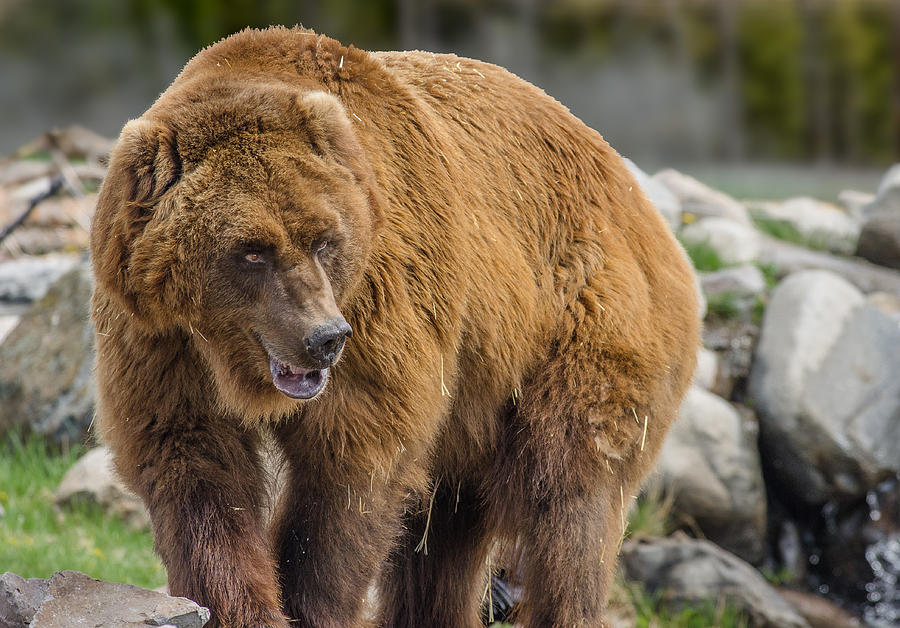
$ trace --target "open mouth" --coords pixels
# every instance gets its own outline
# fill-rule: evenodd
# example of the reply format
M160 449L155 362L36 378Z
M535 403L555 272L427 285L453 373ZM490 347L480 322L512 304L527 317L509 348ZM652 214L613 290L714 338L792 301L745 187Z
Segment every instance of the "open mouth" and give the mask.
M324 387L329 369L308 369L284 363L270 356L270 369L274 385L279 391L292 398L299 399L309 399L318 394Z

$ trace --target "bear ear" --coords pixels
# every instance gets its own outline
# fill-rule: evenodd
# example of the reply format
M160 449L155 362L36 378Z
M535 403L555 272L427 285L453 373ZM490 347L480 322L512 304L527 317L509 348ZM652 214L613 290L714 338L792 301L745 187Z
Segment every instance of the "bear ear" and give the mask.
M99 196L91 231L91 254L96 281L122 306L133 315L140 316L137 294L129 273L130 258L136 239L140 237L164 193L176 183L181 174L181 162L177 151L174 131L159 123L139 118L126 124L111 155L110 165Z
M314 150L324 155L332 155L341 164L350 170L358 181L366 190L373 217L373 226L379 226L383 215L383 201L375 179L374 173L356 136L351 123L341 102L334 96L323 91L315 90L304 93L298 97L297 104L300 110L302 119L310 135Z

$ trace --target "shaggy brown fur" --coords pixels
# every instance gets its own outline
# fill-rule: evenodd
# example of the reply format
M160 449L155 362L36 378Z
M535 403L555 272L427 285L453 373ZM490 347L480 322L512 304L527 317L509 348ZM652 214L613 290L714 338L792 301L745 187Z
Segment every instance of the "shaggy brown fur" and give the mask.
M599 626L629 502L655 458L693 370L699 331L694 283L682 252L613 149L551 97L498 67L449 55L365 52L298 28L243 31L199 53L151 109L123 129L99 202L92 235L100 435L113 450L118 471L150 508L158 551L167 565L171 591L211 607L215 626L361 626L367 587L378 581L380 626L476 627L495 548L515 549L526 595L518 619L525 626ZM312 360L304 347L310 328L339 311L354 329L339 363ZM273 386L273 358L308 370L332 365L325 390L309 401L292 399ZM289 475L269 529L265 520L266 479L257 446L270 435L280 447Z

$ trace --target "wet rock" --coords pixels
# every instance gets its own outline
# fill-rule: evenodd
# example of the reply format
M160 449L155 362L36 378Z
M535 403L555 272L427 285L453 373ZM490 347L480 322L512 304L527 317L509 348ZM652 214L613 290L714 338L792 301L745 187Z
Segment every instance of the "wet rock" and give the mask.
M666 221L670 228L675 229L681 224L681 216L682 210L680 201L667 187L658 180L649 176L630 159L624 157L624 162L646 196L650 200Z
M684 242L695 245L706 244L714 250L724 264L742 264L756 261L760 253L760 235L754 228L727 218L709 217L700 220L683 228L681 232L681 236Z
M798 197L781 202L769 202L757 203L749 207L750 213L757 219L773 220L783 222L791 226L810 246L846 255L852 254L855 250L860 234L860 223L849 215L831 204L819 201L809 197Z
M665 493L674 497L673 516L700 527L705 537L750 562L758 562L763 558L766 530L766 497L757 445L758 427L752 416L745 420L729 403L709 392L695 386L690 388L681 406L678 418L671 429L664 444L657 468Z
M0 345L0 436L15 427L45 436L50 442L60 445L84 439L93 415L94 385L92 377L93 357L93 333L89 318L89 303L92 283L89 266L84 262L60 278L41 299L23 314L18 324Z
M750 378L750 394L756 403L762 429L761 448L782 488L795 498L810 506L858 499L884 479L900 471L900 449L895 446L900 439L900 380L894 375L900 371L900 329L890 317L864 301L863 295L846 281L833 274L818 270L794 274L776 287L765 315L762 332Z
M49 580L47 594L34 616L30 628L70 628L74 626L114 626L118 628L174 625L178 628L200 628L208 622L210 614L208 610L185 598L173 598L160 593L128 585L112 583L96 580L76 571L64 571L56 574Z
M25 257L5 262L0 264L0 301L34 301L42 297L53 283L77 264L82 256L78 255L48 255L40 257Z
M21 628L29 624L46 596L49 583L46 579L33 578L25 579L11 572L5 572L0 577L0 628Z
M94 503L110 514L120 517L136 527L149 529L150 523L149 516L140 498L126 488L113 470L111 452L105 447L98 447L91 450L77 461L65 474L54 495L54 500L58 505L66 506L74 502Z
M681 203L683 213L690 214L696 218L713 217L726 218L748 226L751 224L747 211L743 205L728 195L714 189L689 176L672 169L666 169L653 176L653 179L660 183L670 190Z
M816 595L784 588L777 588L778 592L784 600L790 604L807 622L811 628L860 628L862 625L859 619L823 597Z
M722 600L736 606L749 617L752 626L776 628L808 628L809 624L778 594L752 566L708 541L691 539L680 534L667 538L624 543L620 560L627 579L640 582L651 594L658 593L663 603L676 609Z

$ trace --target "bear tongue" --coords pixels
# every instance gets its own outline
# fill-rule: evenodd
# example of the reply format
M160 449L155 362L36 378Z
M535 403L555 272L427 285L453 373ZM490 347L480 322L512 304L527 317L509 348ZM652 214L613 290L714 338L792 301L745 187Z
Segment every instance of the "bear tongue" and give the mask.
M270 371L272 375L274 386L281 392L290 397L298 399L307 399L313 397L323 389L327 376L328 369L307 369L280 362L274 358L270 358Z

